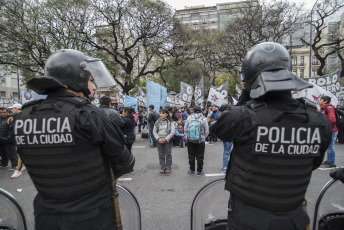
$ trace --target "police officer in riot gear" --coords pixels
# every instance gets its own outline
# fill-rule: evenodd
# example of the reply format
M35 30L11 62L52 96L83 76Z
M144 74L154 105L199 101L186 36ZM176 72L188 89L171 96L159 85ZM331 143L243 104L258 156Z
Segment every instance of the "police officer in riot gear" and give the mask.
M69 49L63 49L52 54L46 61L44 77L36 78L28 81L28 87L39 93L48 95L46 99L24 104L22 113L17 116L13 130L19 153L38 192L34 202L35 226L36 230L45 229L68 229L72 230L81 229L116 229L114 210L111 198L111 178L110 167L114 174L118 177L128 172L134 165L134 156L125 148L124 138L118 127L112 124L108 116L99 109L91 104L88 99L94 95L96 88L94 82L100 87L107 87L115 84L114 80L100 59L91 58L78 51Z
M228 229L236 230L267 229L271 230L275 229L282 230L305 229L309 222L309 217L301 207L313 170L319 167L331 138L331 127L324 115L317 111L316 107L302 100L292 99L291 90L299 90L311 87L307 82L299 78L291 72L291 60L288 52L280 43L266 42L253 47L245 56L242 66L242 72L245 83L244 88L252 99L241 106L234 106L223 112L220 118L212 128L216 135L224 141L232 141L234 145L227 171L225 188L231 193L229 204Z

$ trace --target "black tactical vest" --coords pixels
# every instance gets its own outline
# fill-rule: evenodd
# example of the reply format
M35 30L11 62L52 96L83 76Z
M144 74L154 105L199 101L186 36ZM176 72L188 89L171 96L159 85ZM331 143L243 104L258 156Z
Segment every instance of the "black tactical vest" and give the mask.
M280 212L284 212L292 210L298 207L304 199L305 194L311 177L314 157L320 156L320 147L325 136L324 127L319 117L319 113L315 109L301 104L299 108L293 111L282 113L278 113L266 104L260 104L258 105L250 105L247 109L250 115L252 126L247 129L251 130L248 142L236 141L227 176L226 189L230 191L233 196L252 206L265 210Z
M19 154L27 168L30 176L36 188L40 194L46 198L56 200L69 200L82 197L105 185L107 181L105 174L105 170L99 145L91 144L91 140L84 138L79 122L80 108L85 102L80 98L76 97L65 100L51 102L49 99L24 107L23 111L16 120L14 128L15 138Z

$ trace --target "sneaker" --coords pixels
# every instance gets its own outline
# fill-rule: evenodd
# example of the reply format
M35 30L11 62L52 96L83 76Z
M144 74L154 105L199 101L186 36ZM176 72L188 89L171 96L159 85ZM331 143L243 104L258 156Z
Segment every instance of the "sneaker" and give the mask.
M20 171L15 170L11 177L10 178L12 179L18 177L22 175L22 172Z
M200 171L202 172L197 172L197 176L201 176L204 175L204 171Z
M329 162L325 161L320 165L326 165L331 164Z
M24 165L20 171L22 172L26 170L26 167Z
M162 169L160 170L160 174L164 174L166 172L164 171L166 170Z
M322 166L322 168L334 168L337 166L335 164L329 163L327 164Z
M195 175L195 171L191 171L190 168L187 172L189 173L187 174L194 175Z
M166 170L165 173L168 177L169 176L171 172L170 170Z

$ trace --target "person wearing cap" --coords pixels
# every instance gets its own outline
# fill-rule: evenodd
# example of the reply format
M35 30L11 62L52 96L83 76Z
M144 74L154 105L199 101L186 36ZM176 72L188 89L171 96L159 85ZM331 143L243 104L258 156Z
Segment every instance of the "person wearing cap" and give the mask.
M241 106L233 106L225 110L215 124L210 128L221 140L232 142L234 146L231 155L226 176L225 189L231 192L228 204L228 229L235 230L258 230L265 229L294 230L305 229L311 220L303 208L305 204L305 196L313 171L321 165L325 152L330 143L332 135L331 125L324 115L318 111L316 105L303 99L297 100L293 99L291 91L313 87L308 82L301 79L291 72L292 68L291 58L287 49L280 44L272 42L264 42L253 47L245 56L242 63L243 89L247 91L246 100L242 99Z
M116 224L121 223L115 218L116 198L113 180L127 173L135 164L135 159L132 153L126 148L124 136L119 128L111 123L109 116L96 106L92 105L89 99L93 98L97 87L109 87L115 85L114 79L100 59L92 58L79 51L70 49L62 49L51 54L45 63L44 76L31 79L27 83L28 87L38 93L47 95L47 99L34 101L24 104L21 112L16 118L12 129L19 154L38 192L34 200L35 230L55 230L59 229L72 230L78 229L89 230L93 229L111 230L116 229Z
M207 120L202 114L202 110L200 106L194 106L194 114L190 115L185 122L184 129L187 140L187 146L189 163L189 167L188 174L200 176L204 175L203 167L204 163L205 142L205 138L209 135L209 128ZM197 161L197 169L195 166L195 161Z
M332 137L331 142L327 150L327 160L323 162L322 167L325 168L332 168L336 167L335 162L335 151L334 146L337 136L339 130L336 124L336 116L334 108L332 104L331 103L331 97L324 95L319 99L319 104L321 111L326 117L329 121L331 125L332 129Z
M13 137L10 131L10 127L12 123L13 119L12 115L9 115L8 111L6 108L2 107L0 109L0 148L1 160L1 164L0 168L8 168L8 164L9 160L11 163L11 167L10 165L9 170L15 170L18 163L18 157L16 152L16 148L13 139Z

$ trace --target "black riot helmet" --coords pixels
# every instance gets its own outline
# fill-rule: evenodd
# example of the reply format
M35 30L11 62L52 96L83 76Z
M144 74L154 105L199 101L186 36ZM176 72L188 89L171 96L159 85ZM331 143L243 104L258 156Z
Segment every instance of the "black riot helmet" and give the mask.
M299 90L312 87L311 84L299 78L291 72L291 59L287 49L280 44L272 42L265 42L257 45L248 52L244 58L242 65L242 79L246 84L246 90L250 92L250 98L257 98L264 95L268 92L273 91L284 91Z
M100 59L92 58L79 51L70 49L63 49L55 52L46 60L44 71L44 76L32 79L28 83L29 88L40 94L46 94L58 88L68 88L77 92L83 92L86 97L91 93L88 88L88 82L91 75L98 87L109 87L116 84L113 78L105 66Z

